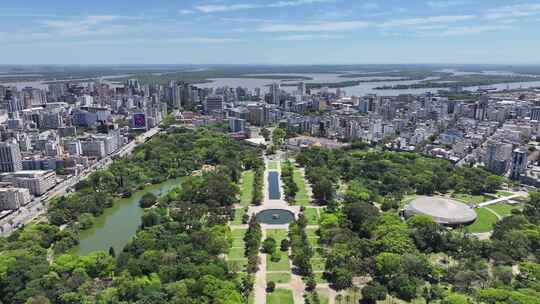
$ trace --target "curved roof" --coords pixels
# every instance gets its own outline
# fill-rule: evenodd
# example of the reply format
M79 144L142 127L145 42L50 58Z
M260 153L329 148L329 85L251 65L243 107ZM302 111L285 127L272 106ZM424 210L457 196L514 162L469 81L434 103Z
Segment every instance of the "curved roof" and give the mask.
M411 217L415 215L426 215L432 217L437 223L451 225L465 224L474 222L477 216L475 211L467 205L444 197L436 197L420 196L414 200L405 208L404 212L406 217Z

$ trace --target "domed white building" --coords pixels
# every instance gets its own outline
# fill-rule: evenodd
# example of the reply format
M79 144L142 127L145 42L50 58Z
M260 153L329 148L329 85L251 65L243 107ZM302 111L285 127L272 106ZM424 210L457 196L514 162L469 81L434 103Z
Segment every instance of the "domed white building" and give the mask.
M407 218L417 215L425 215L431 217L436 222L443 225L453 226L471 224L476 220L477 216L475 211L467 205L444 197L439 197L419 196L406 206L402 214Z

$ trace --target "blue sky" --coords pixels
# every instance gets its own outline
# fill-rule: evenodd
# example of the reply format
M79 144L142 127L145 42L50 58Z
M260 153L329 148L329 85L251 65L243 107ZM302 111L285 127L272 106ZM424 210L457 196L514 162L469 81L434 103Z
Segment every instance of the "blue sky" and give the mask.
M385 63L503 63L515 64L540 63L540 1L460 0L238 0L97 0L89 1L67 0L20 0L0 2L0 64L151 64L158 63L181 64L185 63L310 64Z

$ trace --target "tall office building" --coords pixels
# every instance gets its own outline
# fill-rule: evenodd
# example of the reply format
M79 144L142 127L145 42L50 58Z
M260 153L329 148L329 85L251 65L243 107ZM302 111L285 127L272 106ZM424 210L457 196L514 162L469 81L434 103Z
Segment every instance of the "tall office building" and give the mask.
M280 103L281 88L279 83L274 83L270 85L270 91L272 98L272 104L279 105Z
M219 111L223 110L224 103L224 99L223 96L208 96L205 101L204 108L205 112L209 114L213 112L214 111Z
M10 140L12 141L8 141L0 143L0 172L14 172L22 170L22 159L19 147L15 140Z
M527 166L527 153L525 150L521 149L515 149L512 153L512 158L511 167L510 178L514 180L519 180L521 176L525 171Z
M305 82L300 82L298 87L298 91L299 95L304 96L306 93L306 86Z
M533 120L540 121L540 107L533 107L531 110L531 114L530 116L531 120Z

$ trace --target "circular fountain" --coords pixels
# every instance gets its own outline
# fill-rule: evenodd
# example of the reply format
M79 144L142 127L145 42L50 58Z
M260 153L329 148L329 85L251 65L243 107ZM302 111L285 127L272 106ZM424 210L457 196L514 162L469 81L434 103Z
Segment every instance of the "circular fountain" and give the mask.
M256 216L257 221L260 223L272 225L278 225L287 224L295 220L295 218L293 213L287 210L281 209L271 209L267 210L264 210L258 213Z

